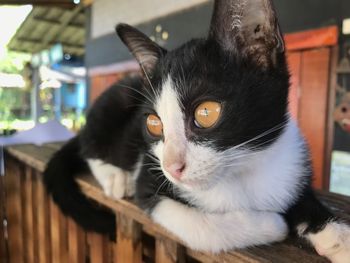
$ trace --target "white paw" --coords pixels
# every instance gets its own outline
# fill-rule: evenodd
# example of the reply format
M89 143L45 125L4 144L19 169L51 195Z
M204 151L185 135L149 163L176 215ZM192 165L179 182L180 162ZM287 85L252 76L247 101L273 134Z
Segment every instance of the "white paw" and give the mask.
M342 223L334 222L329 222L323 230L315 234L309 234L309 238L316 250L319 255L327 257L331 262L336 263L350 263L350 226Z
M114 199L122 199L126 194L126 177L125 173L121 172L119 173L117 173L112 176L113 179L111 180L113 181L111 185L110 197L111 197Z
M130 197L134 196L135 192L135 180L131 174L128 174L126 177L126 184L125 195L126 197Z

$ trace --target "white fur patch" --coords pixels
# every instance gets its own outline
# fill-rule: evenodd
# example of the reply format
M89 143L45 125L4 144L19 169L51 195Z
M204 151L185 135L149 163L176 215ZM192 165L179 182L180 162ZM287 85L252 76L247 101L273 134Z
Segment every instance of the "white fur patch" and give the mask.
M319 254L328 258L334 263L350 263L350 226L343 223L335 222L329 222L322 230L315 234L307 234L306 237L313 245Z
M270 243L283 240L286 236L288 232L287 226L282 218L279 214L271 212L253 211L245 210L214 214L208 213L192 208L170 199L162 199L151 213L152 218L158 223L179 237L192 249L210 251L215 253L235 248L241 248L250 246Z
M258 152L251 152L242 150L234 149L228 151L221 156L221 154L210 153L208 162L214 161L220 164L220 159L228 159L232 157L231 165L216 165L213 178L216 184L207 189L192 191L182 191L183 196L192 201L192 203L208 211L216 212L221 211L228 211L238 209L247 209L283 212L298 194L300 187L301 177L306 175L303 164L306 158L303 146L304 142L295 123L290 121L284 131L273 145L262 151ZM209 152L201 149L201 152Z
M135 177L129 172L112 165L104 162L98 159L87 159L88 163L91 170L94 176L102 187L106 195L115 199L120 199L127 196L131 196L134 194L135 184ZM137 168L139 172L140 168Z

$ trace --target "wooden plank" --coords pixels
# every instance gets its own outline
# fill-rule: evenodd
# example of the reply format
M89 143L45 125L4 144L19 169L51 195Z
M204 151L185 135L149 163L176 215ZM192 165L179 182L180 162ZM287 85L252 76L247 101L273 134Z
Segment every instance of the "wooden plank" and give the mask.
M141 263L142 261L142 254L141 231L141 225L135 221L128 217L118 212L117 217L117 232L116 255L116 261L120 262Z
M37 204L36 195L38 188L37 172L34 170L32 172L32 204L33 224L33 246L34 258L34 262L37 263L39 262L39 251L41 248L41 246L39 242L39 237L38 226L39 216L37 208Z
M10 262L16 263L24 261L23 254L24 254L22 224L23 220L22 216L21 195L21 182L20 178L23 171L23 166L8 156L5 156L5 167L6 167L4 180L6 188L6 208L7 222L8 236L9 254Z
M338 46L331 47L331 53L330 68L329 89L327 97L328 97L327 113L326 136L326 147L325 152L324 171L325 171L323 183L323 189L328 190L330 189L331 163L332 159L333 146L334 134L334 112L336 105L336 91L338 76L337 72L336 72L338 64L339 54L339 50Z
M136 221L143 225L143 231L153 236L161 235L175 241L180 244L183 244L181 240L167 231L167 230L156 224L142 211L134 204L132 202L125 200L114 201L104 195L103 192L92 178L85 177L78 180L79 184L86 195L100 203L127 217ZM222 262L223 259L229 262L244 262L248 263L267 262L276 262L268 259L267 257L269 253L262 255L261 250L253 250L255 249L233 251L229 253L217 255L201 252L197 252L187 249L187 254L202 262L204 258L209 260L206 262ZM338 211L338 214L342 214L343 219L345 217L343 212L350 214L344 207L349 207L350 199L349 197L327 193L326 195L333 196L326 203L327 207L333 207L332 209ZM284 259L283 253L290 253L291 250L295 253L300 256L304 256L311 252L304 248L300 249L300 241L295 243L280 247L276 245L270 247L276 247L277 251L284 251L279 254L280 260ZM315 254L313 254L309 257L316 262L324 262L323 259ZM325 195L323 191L321 197ZM264 247L264 249L268 249L268 247ZM287 262L294 262L292 261L284 261ZM292 249L288 246L294 247Z
M176 242L170 239L161 236L157 236L156 238L156 242L155 249L156 250L155 255L156 263L168 263L185 262L185 259L184 248Z
M314 30L310 30L299 32L286 34L284 37L286 43L286 47L288 51L297 50L303 50L307 49L324 47L331 46L335 46L338 42L338 26L329 26L331 27L322 28Z
M36 172L35 178L36 182L36 189L34 193L35 195L34 199L36 204L37 220L37 224L38 242L40 245L38 256L38 263L47 263L51 261L51 253L50 238L51 234L50 229L49 200L50 200L45 190L42 180L42 175Z
M330 49L327 48L320 49L302 52L301 81L302 92L300 100L299 124L304 135L310 147L314 173L314 179L313 186L318 189L322 189L324 185L324 170L326 143L327 117L329 86Z
M107 263L111 262L112 258L111 251L108 237L94 232L91 232L87 233L87 238L89 246L89 253L90 263ZM124 261L127 262L129 261Z
M68 250L67 243L68 245L67 230L67 220L62 214L60 210L53 201L50 197L50 218L51 226L50 224L51 234L51 262L56 263L67 262L68 258Z
M27 144L29 145L20 145L8 147L5 149L7 153L9 153L14 157L19 160L23 163L31 167L36 169L37 171L42 172L44 171L46 164L46 163L51 157L54 152L57 150L49 147L41 147L33 145Z
M25 261L29 263L33 262L37 262L34 258L34 242L33 219L33 213L34 215L33 206L33 198L32 172L32 168L28 167L25 167L25 172L23 180L23 184L22 199L22 210L24 214L23 235L24 239L25 257Z
M86 258L86 236L84 230L79 226L70 218L68 218L68 240L69 258L69 262L72 263L84 263Z
M0 175L0 259L6 263L8 262L7 243L5 236L6 231L5 226L5 204L6 200L5 197L5 193L4 176Z
M304 248L299 241L289 240L284 242L265 247L261 247L249 249L233 251L227 253L216 255L208 253L196 252L186 248L187 255L195 259L205 262L244 262L248 263L265 262L294 262L301 258L305 258L306 262L325 262L324 259L318 256L306 246ZM90 177L85 177L78 180L79 185L87 196L103 205L128 218L129 222L139 223L143 225L143 230L150 235L169 239L180 244L183 244L177 237L169 233L167 230L156 224L141 210L130 200L120 200L116 201L106 197L101 189L96 182ZM350 198L325 192L321 192L319 196L323 203L338 215L350 222ZM101 262L101 258L104 259L107 257L110 263L111 259L111 242L106 240L105 250L101 250L101 246L90 246L91 249L98 248L97 250L89 252L93 255L99 255L99 261L94 262ZM115 260L119 262L123 262L121 258L116 254ZM127 251L130 251L131 246L129 241ZM68 243L67 237L63 237L63 240ZM59 261L61 262L69 262L68 259ZM120 248L116 245L116 250L120 252ZM46 164L41 160L39 165ZM100 241L94 243L103 243L100 238ZM122 235L117 233L117 237ZM118 237L118 241L123 240ZM34 156L36 153L32 153Z

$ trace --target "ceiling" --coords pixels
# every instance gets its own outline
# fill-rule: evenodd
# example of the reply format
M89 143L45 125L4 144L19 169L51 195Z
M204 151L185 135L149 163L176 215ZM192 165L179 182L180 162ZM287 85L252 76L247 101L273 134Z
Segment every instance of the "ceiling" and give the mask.
M29 4L33 5L52 6L68 8L71 8L75 6L74 0L0 0L0 5L24 5Z
M83 5L75 5L74 8L65 8L50 6L35 6L17 31L13 38L9 42L8 47L10 50L34 54L49 48L58 43L61 43L63 47L64 53L79 56L83 55L85 50L85 17ZM60 3L65 1L56 1Z

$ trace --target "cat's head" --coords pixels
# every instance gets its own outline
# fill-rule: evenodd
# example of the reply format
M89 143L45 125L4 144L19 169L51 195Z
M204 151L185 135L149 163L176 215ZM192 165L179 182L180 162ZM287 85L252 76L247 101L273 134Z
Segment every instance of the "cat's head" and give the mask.
M215 183L220 176L230 176L234 170L239 170L252 153L264 150L277 139L287 118L286 114L289 79L285 58L283 41L273 6L270 0L216 0L208 38L191 40L173 51L166 51L139 31L123 23L117 27L117 33L141 65L144 75L147 89L143 91L148 109L145 115L144 124L146 137L150 140L153 153L159 159L161 169L167 178L180 187L191 189L206 189Z

